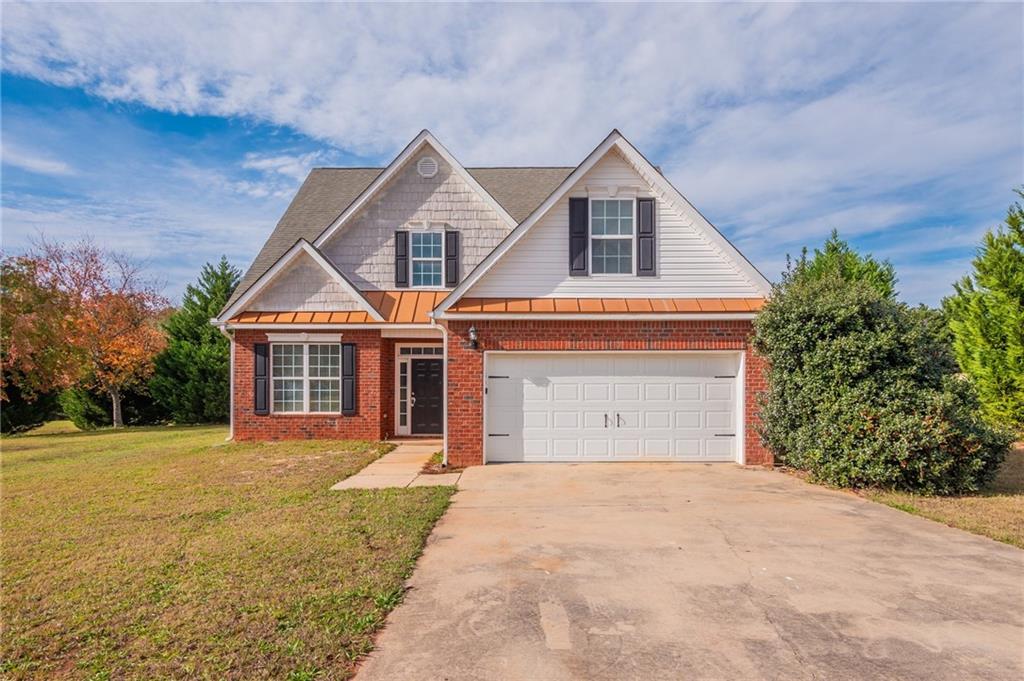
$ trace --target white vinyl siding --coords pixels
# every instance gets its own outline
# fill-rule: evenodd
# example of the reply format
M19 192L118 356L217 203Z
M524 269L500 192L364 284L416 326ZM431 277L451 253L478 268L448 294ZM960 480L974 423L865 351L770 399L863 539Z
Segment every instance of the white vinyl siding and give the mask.
M762 293L729 258L698 229L693 220L664 197L653 192L649 183L614 149L600 161L516 244L466 293L466 297L498 297L655 298L762 297ZM656 253L656 277L570 277L568 270L568 197L588 197L588 188L630 193L630 198L655 197Z
M334 413L340 411L340 344L290 344L274 343L271 348L272 411L276 413Z

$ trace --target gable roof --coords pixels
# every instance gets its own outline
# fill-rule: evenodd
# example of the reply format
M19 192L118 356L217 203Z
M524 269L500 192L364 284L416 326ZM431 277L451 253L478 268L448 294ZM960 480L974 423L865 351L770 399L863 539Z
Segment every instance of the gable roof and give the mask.
M359 289L314 246L306 240L301 238L281 256L239 296L232 299L217 318L221 320L229 319L232 315L242 311L245 305L292 262L304 255L308 256L316 263L354 299L374 321L383 322L384 318Z
M383 168L316 168L311 171L277 225L236 288L227 305L231 305L239 298L286 252L300 239L312 242L354 202L383 171ZM525 218L573 171L572 167L491 167L487 168L466 168L467 172L492 196L517 223Z
M469 273L439 306L435 312L440 318L454 304L507 252L614 147L630 162L640 169L652 185L664 192L665 196L689 217L703 234L728 257L762 294L767 297L771 291L771 284L742 253L737 250L667 179L660 170L647 160L618 130L614 129L552 192L548 197Z

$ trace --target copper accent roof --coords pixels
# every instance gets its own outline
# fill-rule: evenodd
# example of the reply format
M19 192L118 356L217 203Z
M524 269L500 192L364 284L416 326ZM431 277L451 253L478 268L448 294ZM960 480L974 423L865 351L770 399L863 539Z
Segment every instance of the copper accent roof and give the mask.
M364 296L380 313L385 319L385 323L400 324L416 323L421 324L430 323L427 313L431 311L448 295L449 291L427 291L403 290L401 291L364 291ZM241 313L230 319L229 323L289 324L302 323L361 324L380 323L364 311L341 312L258 312L254 311Z
M760 298L613 298L590 299L568 298L462 298L449 307L447 313L580 313L586 314L635 313L744 313L757 311L763 306L764 300Z

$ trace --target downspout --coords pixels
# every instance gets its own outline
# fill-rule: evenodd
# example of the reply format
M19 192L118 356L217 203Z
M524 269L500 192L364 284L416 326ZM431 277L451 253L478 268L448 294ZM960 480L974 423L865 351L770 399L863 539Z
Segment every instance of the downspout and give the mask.
M449 360L448 353L449 331L447 327L447 322L439 322L434 317L432 311L428 315L432 327L436 328L441 331L443 342L443 415L442 419L443 429L442 468L448 468L448 372Z
M230 352L229 369L229 434L226 440L231 441L234 437L234 401L235 397L234 390L235 347L235 341L233 332L228 331L225 324L220 323L215 320L210 320L229 341Z

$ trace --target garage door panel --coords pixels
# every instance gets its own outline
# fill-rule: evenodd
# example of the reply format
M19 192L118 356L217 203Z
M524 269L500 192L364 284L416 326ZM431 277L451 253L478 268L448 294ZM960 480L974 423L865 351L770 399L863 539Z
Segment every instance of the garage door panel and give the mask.
M644 387L644 399L648 401L668 401L672 399L672 387L668 384L646 384Z
M487 437L487 461L519 461L677 459L704 461L735 460L736 437L719 437L735 434L738 355L710 355L670 353L488 353L487 433L508 437Z
M590 402L605 402L611 400L611 385L608 383L584 383L584 400Z
M667 411L645 411L644 416L645 421L643 426L647 429L672 429L672 413Z

